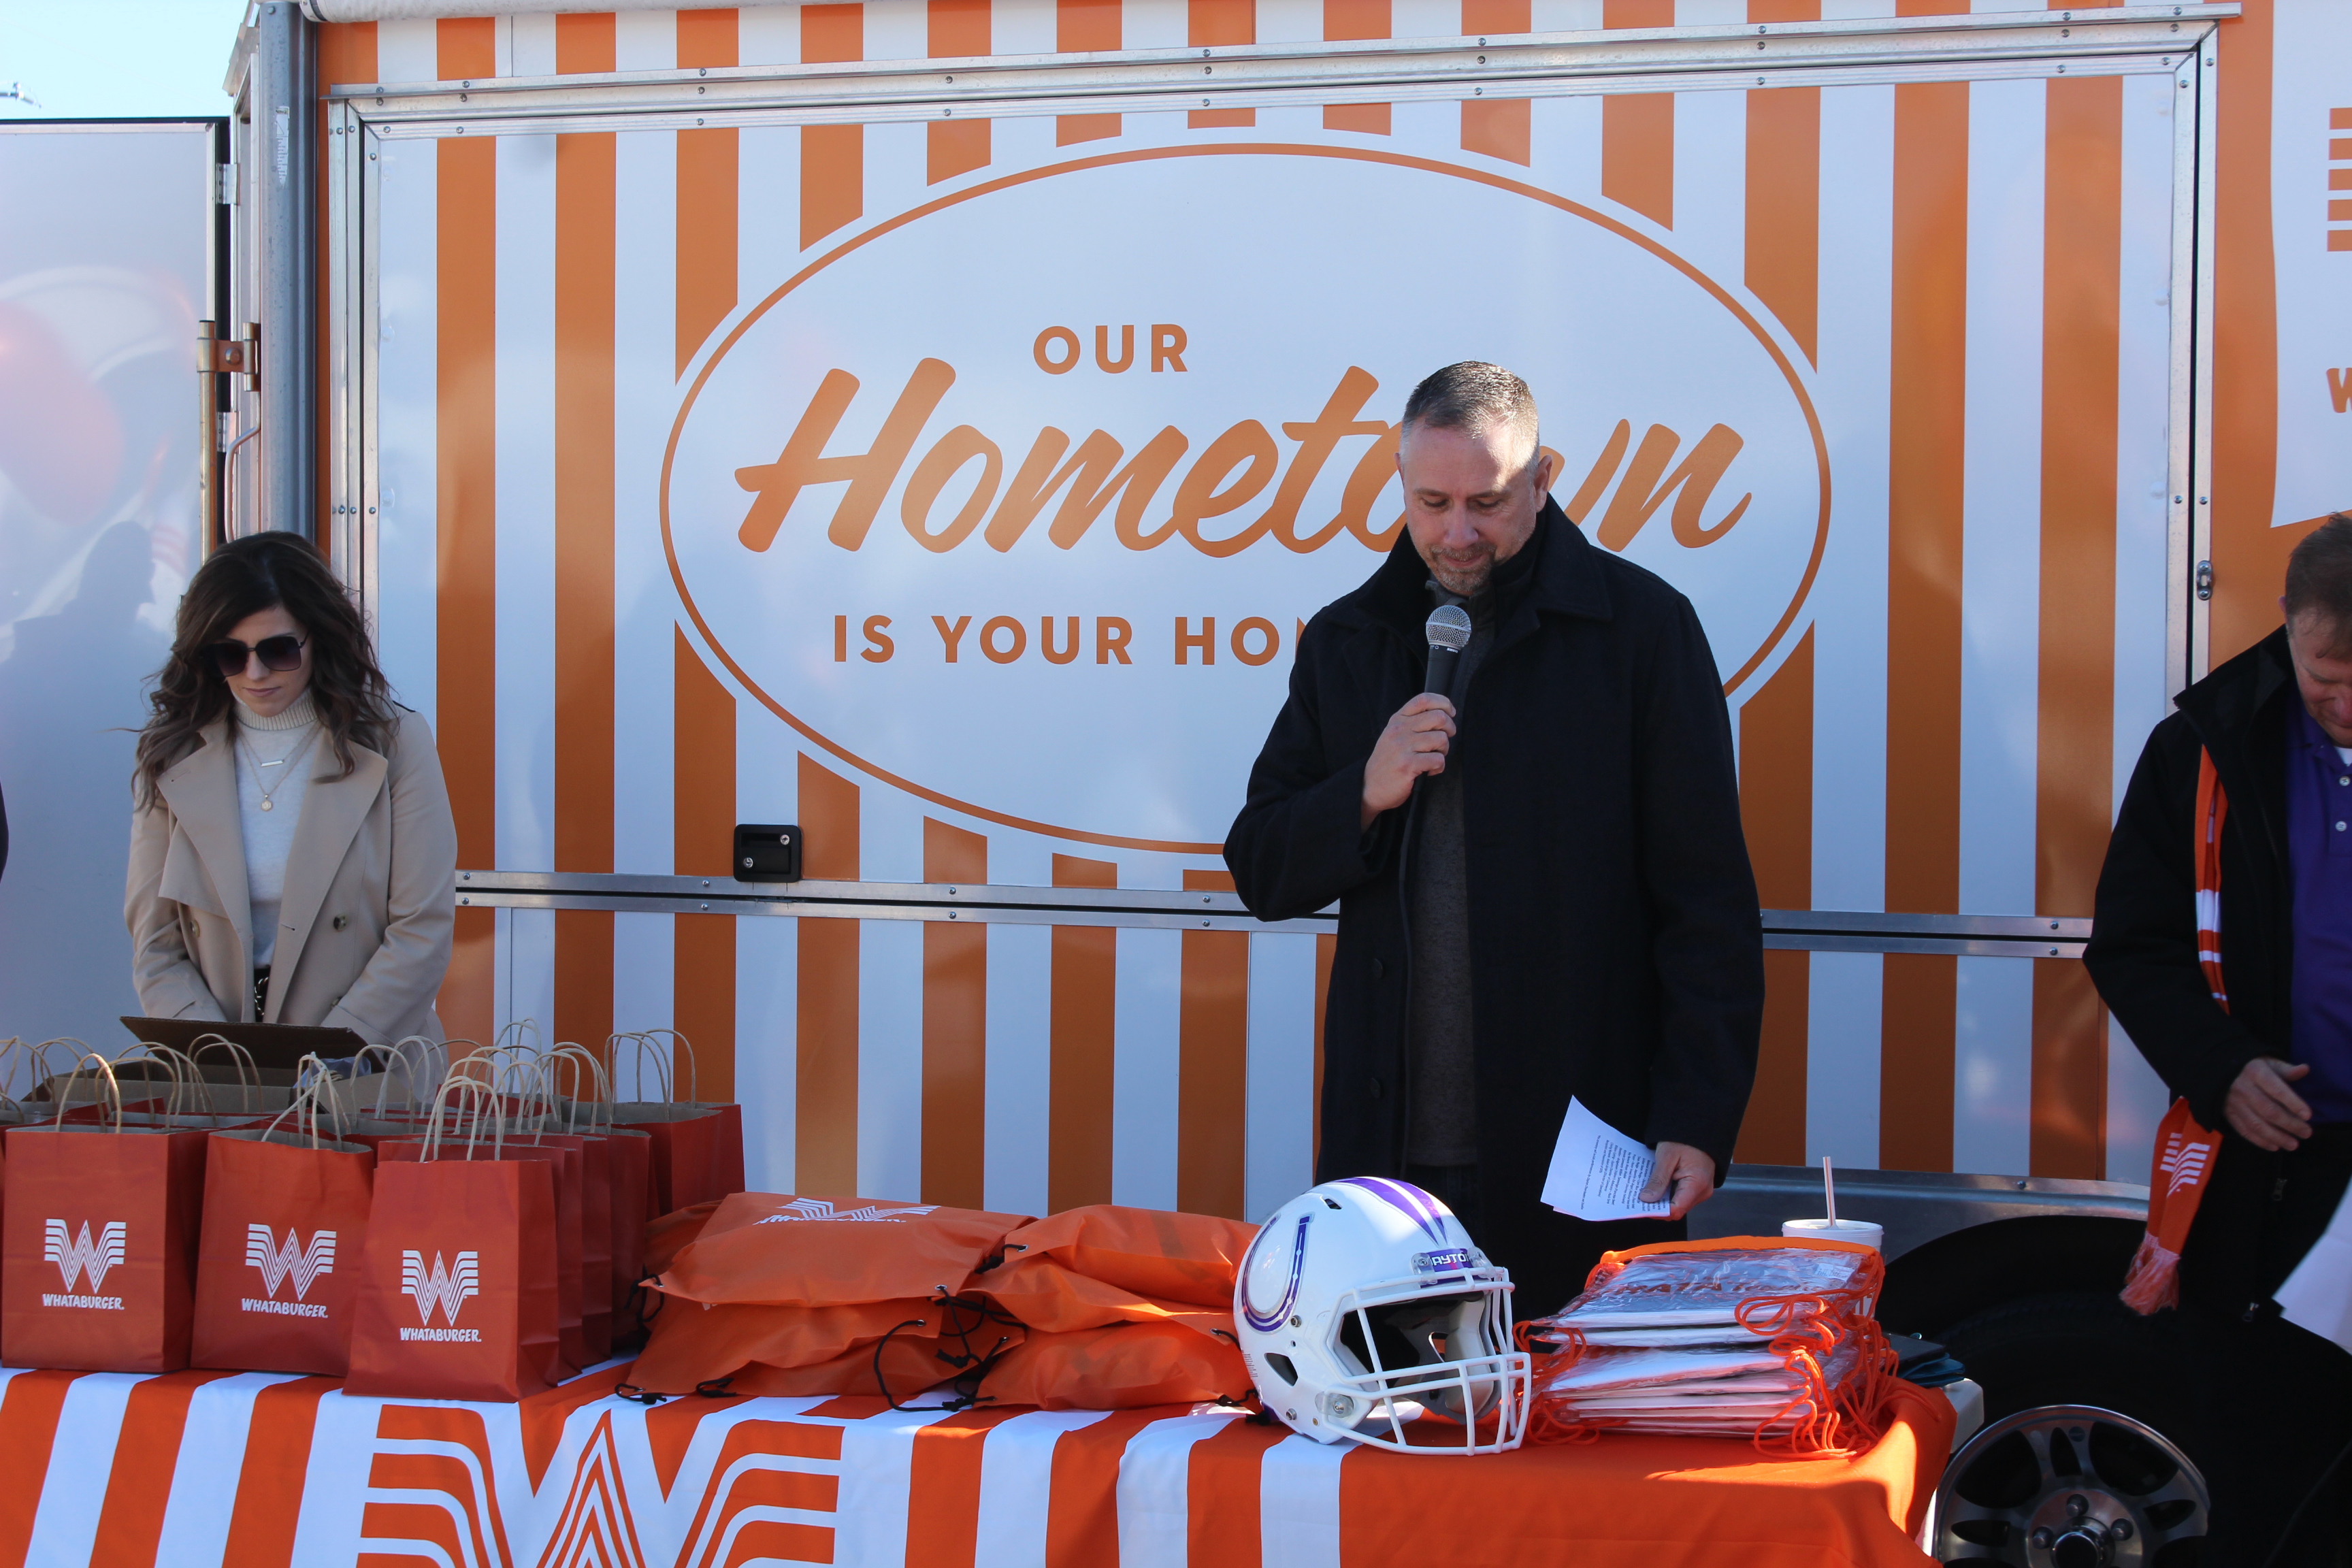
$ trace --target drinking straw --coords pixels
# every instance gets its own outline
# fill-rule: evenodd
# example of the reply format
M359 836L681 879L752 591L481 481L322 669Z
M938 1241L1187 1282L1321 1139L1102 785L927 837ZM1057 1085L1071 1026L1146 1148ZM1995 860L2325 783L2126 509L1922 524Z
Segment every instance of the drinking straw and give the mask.
M1832 1156L1825 1154L1821 1158L1824 1182L1826 1216L1829 1225L1833 1228L1837 1224Z

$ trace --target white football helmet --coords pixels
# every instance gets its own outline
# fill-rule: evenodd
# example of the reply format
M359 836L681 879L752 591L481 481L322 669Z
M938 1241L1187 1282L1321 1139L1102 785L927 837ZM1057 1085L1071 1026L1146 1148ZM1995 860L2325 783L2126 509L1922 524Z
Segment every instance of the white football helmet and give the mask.
M1530 1381L1529 1356L1512 1348L1508 1271L1490 1264L1444 1205L1418 1186L1388 1178L1360 1177L1325 1183L1286 1204L1260 1228L1239 1268L1234 1307L1240 1345L1265 1408L1302 1435L1328 1444L1346 1439L1417 1454L1476 1454L1515 1449L1524 1434ZM1457 1424L1460 1441L1407 1443L1404 1426L1428 1412Z

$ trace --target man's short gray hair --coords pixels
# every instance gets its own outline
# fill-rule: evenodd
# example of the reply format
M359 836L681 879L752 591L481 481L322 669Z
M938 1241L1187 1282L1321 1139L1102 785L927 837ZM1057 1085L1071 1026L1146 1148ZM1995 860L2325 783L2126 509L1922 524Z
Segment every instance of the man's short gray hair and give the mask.
M1416 426L1444 429L1460 429L1475 436L1501 423L1522 432L1528 443L1530 461L1538 447L1538 412L1531 391L1520 377L1498 364L1467 360L1442 368L1422 380L1407 399L1402 424L1407 430Z

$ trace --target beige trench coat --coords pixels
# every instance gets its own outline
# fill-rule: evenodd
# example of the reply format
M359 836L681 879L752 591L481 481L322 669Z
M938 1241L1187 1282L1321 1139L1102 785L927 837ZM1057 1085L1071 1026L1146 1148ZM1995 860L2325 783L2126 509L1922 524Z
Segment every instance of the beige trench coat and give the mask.
M354 743L352 773L330 782L337 760L322 740L289 851L264 1022L347 1027L372 1043L392 1043L414 1034L444 1038L433 1005L453 952L457 837L441 767L428 723L414 711L395 709L400 727L390 758ZM137 991L146 1016L250 1022L254 945L232 742L226 717L202 731L203 745L162 775L158 805L134 811L126 901Z

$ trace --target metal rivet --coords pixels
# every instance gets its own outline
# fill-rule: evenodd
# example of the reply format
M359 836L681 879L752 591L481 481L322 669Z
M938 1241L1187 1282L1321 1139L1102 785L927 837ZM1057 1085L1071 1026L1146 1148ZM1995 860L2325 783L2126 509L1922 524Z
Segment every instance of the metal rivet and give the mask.
M1204 75L1210 75L1213 73L1213 66L1203 66L1203 71Z
M697 89L698 95L707 93L707 87L698 85Z
M699 905L700 910L707 911L709 907L706 901Z
M708 68L700 68L698 74L707 78L708 72Z
M707 888L710 886L710 881L707 879L701 879L701 886Z
M460 874L464 879L470 879L471 876L471 872L465 872Z
M1487 63L1486 56L1481 55L1476 58L1476 63L1483 66Z
M959 911L953 910L950 910L950 918L951 921L959 918Z

